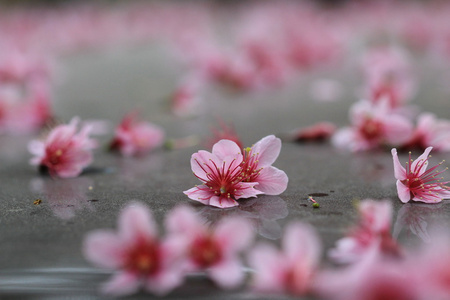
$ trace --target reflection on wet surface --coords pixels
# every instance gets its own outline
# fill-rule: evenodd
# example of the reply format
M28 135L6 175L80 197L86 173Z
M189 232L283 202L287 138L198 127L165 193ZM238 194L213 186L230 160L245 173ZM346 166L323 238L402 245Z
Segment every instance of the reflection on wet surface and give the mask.
M54 179L50 177L44 177L40 178L35 178L30 181L30 188L32 192L41 195L43 202L47 204L55 215L59 218L67 220L73 218L77 211L81 211L87 209L92 211L94 208L91 204L88 195L93 188L93 182L90 178L83 177L68 179Z
M282 229L277 221L286 218L289 212L285 201L277 196L272 196L264 195L257 198L252 198L241 201L239 206L228 209L223 209L207 206L199 210L199 213L211 224L215 223L225 216L238 216L247 218L252 221L259 234L263 237L270 239L277 239L281 237Z
M440 229L435 225L435 221L444 216L442 209L445 204L444 203L432 204L410 203L406 203L399 208L393 228L393 237L399 240L400 234L406 235L406 239L411 239L411 234L412 234L424 242L428 243L431 242L430 234ZM439 226L445 226L443 223Z

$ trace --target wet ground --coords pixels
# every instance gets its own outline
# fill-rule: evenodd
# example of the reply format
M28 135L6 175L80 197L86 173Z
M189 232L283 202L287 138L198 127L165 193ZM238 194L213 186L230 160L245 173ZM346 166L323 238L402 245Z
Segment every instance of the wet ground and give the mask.
M395 209L393 220L393 233L404 245L413 245L427 238L428 231L437 226L448 226L450 219L450 204L444 203L438 205L402 204L397 198L390 151L383 151L354 154L338 151L329 144L307 144L283 143L282 150L275 166L285 171L289 177L288 189L280 196L262 196L256 199L243 200L238 208L223 210L203 206L189 200L182 192L198 182L190 170L190 156L203 146L168 151L161 149L141 158L123 158L102 148L96 151L94 164L78 178L58 180L39 175L36 169L28 164L29 156L26 146L30 137L13 137L1 136L0 141L0 199L2 206L0 213L0 298L11 297L88 299L97 297L97 286L108 278L109 273L92 267L82 256L81 246L84 235L92 229L115 227L118 213L130 200L139 200L149 205L160 223L171 208L181 203L188 203L212 222L224 215L242 215L251 219L260 239L279 241L283 227L293 219L310 223L318 230L326 250L330 248L356 218L355 201L367 198L392 199ZM332 71L327 68L303 75L283 89L250 94L240 94L212 87L205 97L202 116L188 119L178 119L168 113L164 100L170 93L181 75L176 64L164 55L164 49L150 46L101 52L88 52L62 58L55 83L55 112L65 121L78 114L82 119L107 119L114 123L118 122L124 113L137 106L148 120L163 127L169 138L179 138L192 135L203 137L210 135L210 128L218 117L232 123L245 144L249 146L266 135L285 133L295 128L326 120L342 125L348 124L347 109L356 98L356 90L361 83L351 67L340 67ZM421 72L432 74L423 78L415 103L441 117L447 117L449 96L441 89L439 72L430 71L435 67L424 61ZM234 292L222 292L200 274L189 279L187 283L169 295L169 299L261 299L242 289ZM338 81L343 87L343 93L336 102L317 102L311 97L310 86L319 78L330 78ZM321 205L315 210L307 199L312 194ZM437 163L449 155L434 153L433 158ZM106 144L110 135L99 139ZM38 199L42 200L40 204L33 204Z

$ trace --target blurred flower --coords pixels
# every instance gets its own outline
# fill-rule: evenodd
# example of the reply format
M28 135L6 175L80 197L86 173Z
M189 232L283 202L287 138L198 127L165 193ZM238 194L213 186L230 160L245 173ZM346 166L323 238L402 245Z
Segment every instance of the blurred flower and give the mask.
M232 217L224 218L218 222L213 229L203 224L206 222L196 214L194 210L186 206L180 206L171 211L167 217L166 222L166 228L173 238L178 240L181 246L184 251L185 259L183 266L184 270L188 272L201 270L205 271L212 280L218 285L223 288L229 289L238 287L244 280L243 266L239 258L239 253L245 250L253 240L253 233L251 224L246 220L242 218Z
M386 299L407 300L422 300L431 298L421 298L421 289L425 282L419 273L413 271L415 262L407 262L399 260L391 260L380 254L375 244L368 249L367 255L363 257L361 261L344 269L323 271L318 278L317 292L323 299L344 300L382 300Z
M96 230L88 234L85 238L83 246L83 251L85 258L101 268L113 269L119 271L101 288L104 293L118 296L136 293L141 285L148 291L158 295L165 295L182 282L182 273L179 267L177 258L181 250L179 246L171 243L168 238L160 239L157 232L157 226L148 208L139 202L126 206L121 212L118 221L118 231L106 230Z
M405 54L398 49L385 47L378 47L370 50L364 58L363 67L366 78L368 93L368 98L374 103L386 98L391 108L397 108L403 106L405 102L411 99L415 89L415 82L412 77L412 73L410 65Z
M5 86L0 89L0 132L14 135L21 134L27 134L35 132L43 127L52 117L52 110L50 100L49 86L47 82L34 82L33 84L29 84L25 87L11 86Z
M282 250L279 251L270 245L264 244L260 244L255 247L249 252L248 257L250 267L256 270L252 282L252 287L256 292L267 293L287 293L298 296L309 294L312 292L315 281L315 277L321 257L321 245L318 237L312 227L301 223L291 223L285 230L282 242Z
M392 152L394 167L394 174L397 181L397 190L399 198L404 204L410 200L428 203L434 203L441 202L443 199L450 198L450 187L446 185L448 181L441 182L442 177L436 177L444 172L447 168L441 171L436 170L443 162L427 170L428 164L429 154L433 147L428 147L421 156L419 156L416 160L412 161L411 156L411 151L409 154L409 159L406 164L408 169L406 170L399 161L396 148L392 148Z
M203 79L200 79L200 76L194 75L190 75L193 77L189 77L182 82L180 84L176 89L170 99L170 109L173 114L180 117L190 116L198 113L201 107L201 103L202 97L200 95L203 83Z
M51 176L65 178L78 176L86 166L87 166L93 161L92 150L97 144L95 140L89 138L91 128L83 125L77 134L77 128L80 121L78 117L74 117L69 124L59 125L52 129L44 140L34 140L29 143L28 148L30 152L34 155L30 162L33 165L38 165L40 170L49 172Z
M409 140L412 133L413 127L410 121L404 117L391 111L389 107L386 99L375 103L363 100L358 102L353 105L350 110L351 127L340 129L334 136L332 142L336 147L349 150L354 152L368 150L380 147L386 145L400 145Z
M410 257L409 264L416 267L413 271L417 274L420 274L420 279L423 283L419 285L422 289L422 299L429 299L444 300L450 298L450 240L445 228L445 231L434 233L432 237L433 242L425 245L416 255Z
M369 250L373 248L377 249L383 255L397 257L401 255L401 250L399 246L390 234L392 214L392 205L390 200L375 201L370 199L362 200L358 207L359 219L358 224L350 229L348 235L336 242L336 248L329 250L329 256L335 261L341 263L352 263L360 261L366 256Z
M443 119L437 119L435 115L431 113L423 113L418 117L417 126L410 140L405 143L406 144L401 147L407 149L414 148L418 148L424 150L429 146L433 146L434 150L439 151L450 151L450 121Z
M243 160L243 156L240 149L237 144L229 140L221 140L213 146L212 153L202 150L192 155L191 160L191 168L197 178L201 180L203 184L190 189L184 192L190 199L198 201L206 205L210 205L223 208L238 206L236 199L254 197L262 192L255 189L257 182L241 182L246 178L242 173L242 169L241 164Z
M336 132L336 127L333 123L327 122L319 122L307 127L300 128L296 130L290 134L291 138L295 141L302 142L320 142L326 140L332 136Z
M161 128L148 122L140 121L137 118L137 112L133 112L126 114L117 128L116 127L115 135L111 143L110 148L119 150L122 155L127 156L133 156L146 154L155 148L161 146L164 140L164 133Z

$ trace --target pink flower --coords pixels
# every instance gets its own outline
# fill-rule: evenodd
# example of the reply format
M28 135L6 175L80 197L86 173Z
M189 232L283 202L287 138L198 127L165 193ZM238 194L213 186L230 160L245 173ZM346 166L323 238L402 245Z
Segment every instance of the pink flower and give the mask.
M353 105L350 110L350 116L352 127L341 129L335 134L332 140L335 146L352 151L363 151L380 147L386 145L400 145L406 142L410 137L412 133L413 127L410 121L401 115L394 113L389 107L386 99L375 103L363 100L358 102Z
M423 299L428 299L445 300L450 298L450 241L447 232L443 231L433 235L432 238L433 242L426 245L415 256L411 255L409 262L412 266L417 267L412 271L420 276L421 284Z
M359 261L368 253L369 249L375 248L384 255L396 257L401 256L401 250L399 246L390 234L392 214L392 205L390 200L386 200L376 201L368 199L361 201L358 210L360 219L357 225L350 230L347 236L337 241L336 248L330 250L329 255L335 261L341 263L351 263Z
M44 141L38 140L31 141L28 146L29 151L34 155L30 162L33 165L38 165L41 170L49 172L51 176L65 178L78 176L84 168L90 164L93 160L92 149L96 147L96 141L89 138L91 126L82 126L77 134L77 129L79 122L79 118L74 117L69 124L56 126L48 135Z
M329 122L320 122L310 126L298 129L297 129L293 135L293 140L300 142L318 142L326 140L333 135L336 130L336 126Z
M280 252L271 245L263 244L257 245L249 254L249 264L255 271L252 284L255 291L265 293L287 293L298 296L305 295L312 292L315 280L315 276L317 271L321 256L321 244L313 228L305 224L299 223L292 223L286 228L282 242L282 249Z
M223 288L229 289L238 287L244 280L243 266L239 257L240 252L246 249L252 241L254 235L251 224L245 219L236 217L228 217L221 219L213 229L204 225L205 221L190 208L185 206L180 206L171 211L166 220L166 226L168 231L174 238L180 241L181 247L184 251L185 261L183 266L185 271L189 272L202 270L206 272L211 279L218 285Z
M391 108L397 108L402 106L407 101L411 99L415 89L415 82L412 76L412 70L405 54L397 49L380 47L369 51L364 59L363 66L367 82L368 96L371 101L375 103L385 98L388 102Z
M255 182L258 184L256 189L268 195L278 195L286 190L288 182L288 178L285 172L273 166L272 165L278 157L281 150L281 140L273 135L270 135L263 138L252 146L251 148L244 148L244 158L242 166L244 174L244 182Z
M317 293L325 299L340 300L385 300L389 299L402 300L413 300L436 299L434 298L421 298L422 289L424 282L415 271L413 263L409 263L402 261L390 260L381 254L374 246L360 262L342 270L324 271L318 278Z
M430 146L433 146L436 151L450 151L450 121L447 120L437 119L435 115L430 113L423 113L418 117L417 126L413 133L412 137L406 143L403 147L407 149L409 148L416 147L424 150L425 149Z
M221 140L213 146L212 153L202 150L192 155L191 160L191 168L197 178L201 180L203 184L190 189L184 192L190 199L198 201L206 205L210 205L222 208L237 206L238 204L237 199L244 198L254 197L263 192L255 189L257 182L241 182L246 178L243 174L242 169L243 156L240 149L237 144L229 140Z
M139 203L126 206L121 212L118 221L118 231L106 230L97 230L89 233L84 239L83 250L86 259L98 266L104 268L117 270L116 274L102 287L102 291L107 294L118 295L125 295L137 292L140 286L157 295L165 295L182 282L182 274L180 269L176 267L178 261L179 249L167 239L158 239L157 227L151 213L147 207Z
M398 158L397 151L394 147L391 152L393 157L394 169L394 174L397 181L397 190L400 200L405 203L411 200L429 203L435 203L440 202L444 199L450 198L449 186L446 185L449 181L441 182L442 177L437 177L447 169L440 171L436 170L441 163L427 170L429 154L433 147L428 147L421 156L414 161L411 158L411 151L409 154L409 159L407 163L407 170L402 166Z
M126 115L125 116L122 121L116 129L114 138L110 146L111 149L118 149L122 155L127 156L143 155L149 152L155 148L162 145L164 138L164 131L159 127L147 122L137 120L137 112L133 112Z
M176 89L170 99L170 109L173 114L180 117L189 116L193 115L199 112L201 105L200 106L202 98L200 94L204 80L197 75L190 75L192 76L184 80Z

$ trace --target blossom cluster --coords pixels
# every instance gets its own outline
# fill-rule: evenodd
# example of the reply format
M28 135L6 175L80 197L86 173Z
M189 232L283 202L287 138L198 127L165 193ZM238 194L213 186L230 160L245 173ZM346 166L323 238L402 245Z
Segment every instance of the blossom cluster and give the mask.
M395 48L382 47L372 49L366 54L363 65L363 72L365 80L365 100L361 100L352 105L349 111L351 126L340 129L333 136L332 142L336 147L349 150L353 152L370 150L385 147L395 147L403 149L411 149L415 148L422 149L432 146L438 151L450 151L450 120L438 119L434 114L427 112L420 113L417 117L415 128L412 120L417 116L417 108L407 104L414 96L417 84L412 75L412 68L404 53Z
M264 241L252 246L254 236L253 229L246 219L235 217L224 217L214 227L204 225L204 221L192 208L182 205L171 210L165 218L165 236L160 236L150 210L141 203L128 204L120 213L117 232L110 230L98 230L91 232L85 237L83 249L86 259L100 267L115 271L113 277L101 287L103 293L119 296L135 293L141 289L159 296L167 294L182 284L190 274L201 272L208 277L219 287L225 289L235 289L247 282L253 293L286 294L296 296L314 295L332 300L337 299L446 299L450 296L448 281L450 258L450 240L441 236L433 243L413 252L403 248L391 235L392 204L389 199L381 200L365 199L358 206L359 220L344 238L338 240L336 248L329 251L329 257L342 266L335 268L321 267L322 247L319 237L312 226L299 222L289 223L285 229L280 250ZM246 275L242 257L252 272Z

